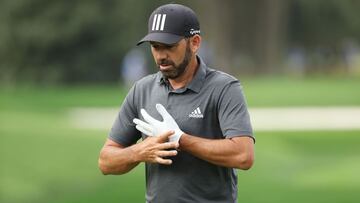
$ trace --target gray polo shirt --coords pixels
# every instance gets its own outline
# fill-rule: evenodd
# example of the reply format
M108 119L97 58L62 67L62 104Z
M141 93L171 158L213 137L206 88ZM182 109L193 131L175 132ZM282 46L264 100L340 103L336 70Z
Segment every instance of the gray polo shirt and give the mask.
M173 90L168 81L163 78L161 72L147 76L138 81L131 89L123 103L109 135L110 139L126 147L136 143L141 137L146 139L146 136L137 131L132 121L135 117L143 120L139 110L143 108L156 119L162 120L155 107L157 103L162 104L177 122L181 130L188 134L209 139L223 139L240 136L248 136L254 138L245 100L239 80L225 73L211 69L204 64L198 56L200 65L192 81L185 88ZM196 203L208 203L212 202L221 203L237 203L237 177L235 169L215 165L200 159L184 151L179 151L178 156L172 157L173 165L166 165L146 163L146 201L150 203Z

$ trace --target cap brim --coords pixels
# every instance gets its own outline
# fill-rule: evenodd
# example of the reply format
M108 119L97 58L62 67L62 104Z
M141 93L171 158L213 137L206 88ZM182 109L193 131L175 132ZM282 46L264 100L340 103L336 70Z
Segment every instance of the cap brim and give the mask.
M177 35L168 33L149 33L141 40L136 44L139 45L145 42L151 42L149 41L157 42L165 44L174 44L180 41L180 40L185 37Z

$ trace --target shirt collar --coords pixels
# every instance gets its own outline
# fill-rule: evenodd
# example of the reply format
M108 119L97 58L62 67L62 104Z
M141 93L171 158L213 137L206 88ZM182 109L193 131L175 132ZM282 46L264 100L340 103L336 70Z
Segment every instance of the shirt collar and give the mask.
M190 89L195 92L198 93L199 93L205 81L207 66L199 56L196 56L199 63L199 66L197 71L195 75L192 80L185 88ZM169 84L168 80L165 79L160 71L157 74L157 82L158 80L160 84L164 84L169 85Z

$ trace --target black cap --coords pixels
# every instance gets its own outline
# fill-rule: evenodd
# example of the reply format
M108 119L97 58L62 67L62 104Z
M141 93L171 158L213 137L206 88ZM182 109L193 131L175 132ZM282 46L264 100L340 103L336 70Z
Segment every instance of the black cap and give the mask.
M177 4L166 4L155 9L151 15L148 22L148 34L141 40L136 44L139 45L144 42L152 41L167 44L174 44L181 40L182 38L186 37L190 37L196 34L200 34L200 26L195 12L191 9L185 6Z

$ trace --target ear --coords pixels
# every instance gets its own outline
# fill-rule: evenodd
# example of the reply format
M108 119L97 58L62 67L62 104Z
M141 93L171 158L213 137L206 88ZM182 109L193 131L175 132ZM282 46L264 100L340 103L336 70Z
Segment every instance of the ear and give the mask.
M197 53L198 49L199 50L201 42L201 36L197 34L195 35L191 38L190 44L192 45L190 45L191 49L194 52L192 53Z

